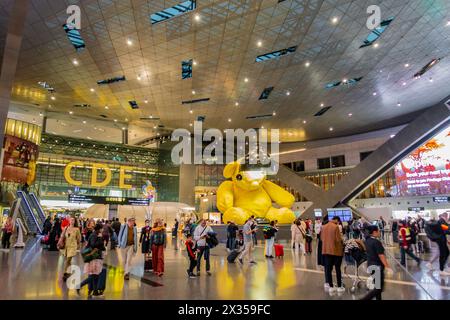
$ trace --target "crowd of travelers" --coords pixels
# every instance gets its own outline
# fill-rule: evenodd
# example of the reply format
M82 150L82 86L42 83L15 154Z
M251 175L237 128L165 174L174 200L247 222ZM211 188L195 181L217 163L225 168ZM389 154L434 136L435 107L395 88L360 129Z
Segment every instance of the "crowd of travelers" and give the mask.
M299 218L294 221L290 228L291 239L290 244L293 254L310 255L317 249L317 266L322 266L324 273L324 290L331 295L345 292L341 271L343 260L350 249L358 247L364 252L367 265L379 268L381 277L381 286L369 291L363 299L380 299L384 288L385 271L392 272L386 254L385 245L398 244L400 255L400 266L407 267L407 256L413 260L420 266L422 261L421 256L424 252L423 234L427 235L431 248L431 256L426 265L430 270L434 270L434 263L439 261L439 271L441 276L450 276L447 264L449 253L447 237L449 233L448 220L448 212L440 214L438 218L427 221L421 217L387 221L383 217L371 222L356 218L344 223L337 217L312 220ZM144 270L162 278L164 274L164 253L167 243L167 225L162 219L155 219L152 225L148 219L138 233L135 219L131 217L120 221L117 217L111 220L82 218L70 216L62 218L50 216L44 221L42 242L49 251L59 251L64 258L64 267L63 280L67 281L71 275L72 258L81 253L84 264L84 273L87 277L77 290L79 295L84 286L88 285L88 298L104 295L106 277L106 265L104 261L108 251L118 249L122 257L124 280L130 280L132 262L139 249L144 259ZM267 224L258 224L256 219L252 215L241 228L231 220L226 223L226 246L229 262L257 264L253 253L258 243L256 235L260 229L264 237L264 258L269 259L283 257L283 246L276 240L280 229L277 221L271 221ZM176 243L179 239L187 254L187 274L190 279L199 278L204 260L206 275L211 276L210 251L220 243L209 220L202 219L198 221L192 219L183 222L175 220L170 234ZM2 228L2 247L6 249L10 247L10 239L13 232L12 219L7 218ZM335 271L336 283L332 280Z

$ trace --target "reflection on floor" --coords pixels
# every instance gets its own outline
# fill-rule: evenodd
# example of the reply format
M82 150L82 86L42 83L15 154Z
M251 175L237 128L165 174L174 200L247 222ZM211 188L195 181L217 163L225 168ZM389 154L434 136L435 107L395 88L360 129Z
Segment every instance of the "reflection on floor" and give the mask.
M211 263L212 275L208 276L204 271L198 279L188 279L186 275L187 261L186 252L177 247L177 241L170 241L165 251L165 274L162 278L144 272L142 254L136 254L131 279L124 282L120 252L109 251L104 262L108 265L107 286L104 299L143 299L147 300L166 299L282 299L304 300L337 299L358 299L366 293L365 286L354 293L350 293L351 279L343 278L347 289L344 294L331 296L323 290L324 274L316 264L316 256L303 256L285 247L285 255L283 259L265 260L262 247L257 247L254 254L258 263L254 265L229 264L226 259L226 250L222 245L212 250ZM9 252L0 251L0 282L2 286L0 293L0 299L86 299L86 291L79 297L74 290L68 290L66 284L61 280L63 260L59 253L42 250L39 241L30 240L25 249L14 249ZM438 271L430 272L424 265L420 268L410 260L408 270L401 269L395 260L389 259L396 273L388 277L383 299L407 300L422 299L450 299L450 278L440 278ZM82 266L81 256L74 258L74 263ZM394 247L388 250L394 256L399 254ZM365 277L364 264L361 268L361 275Z

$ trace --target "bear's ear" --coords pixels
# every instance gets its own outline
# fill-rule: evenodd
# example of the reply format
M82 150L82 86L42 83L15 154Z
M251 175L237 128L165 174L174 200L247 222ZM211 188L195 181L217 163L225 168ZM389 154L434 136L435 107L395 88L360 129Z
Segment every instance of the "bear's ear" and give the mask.
M228 179L233 177L234 176L239 172L240 164L237 162L231 162L225 166L223 173L223 176Z

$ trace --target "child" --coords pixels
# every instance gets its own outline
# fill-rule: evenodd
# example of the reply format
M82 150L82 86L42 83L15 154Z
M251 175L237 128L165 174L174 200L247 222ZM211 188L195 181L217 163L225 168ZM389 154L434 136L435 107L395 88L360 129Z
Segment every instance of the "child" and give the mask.
M190 278L194 278L196 277L193 272L193 271L197 264L197 261L195 251L195 245L193 239L192 241L192 236L189 232L186 236L187 239L185 243L188 255L190 261L189 268L187 271L189 279Z

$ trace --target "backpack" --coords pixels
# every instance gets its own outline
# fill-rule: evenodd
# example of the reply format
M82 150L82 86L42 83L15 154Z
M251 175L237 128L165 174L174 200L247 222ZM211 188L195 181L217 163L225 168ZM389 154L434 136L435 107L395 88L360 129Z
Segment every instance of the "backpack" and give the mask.
M152 244L159 245L163 245L164 243L165 237L165 233L160 231L156 232L154 232L153 235Z
M439 232L441 227L440 228L440 223L437 221L430 221L425 224L425 232L427 236L431 241L435 242L441 238L441 233Z
M269 227L267 227L263 229L263 234L265 239L269 239L273 237L274 235L273 229Z

